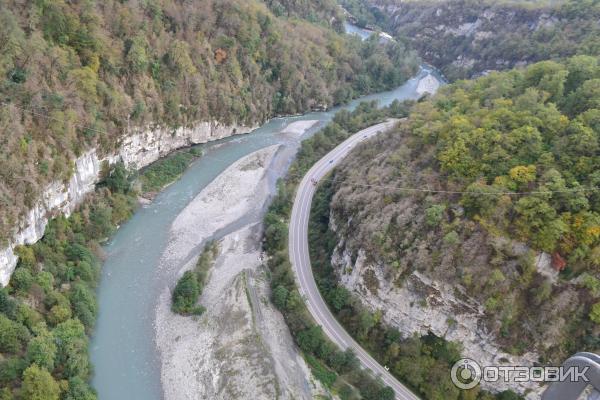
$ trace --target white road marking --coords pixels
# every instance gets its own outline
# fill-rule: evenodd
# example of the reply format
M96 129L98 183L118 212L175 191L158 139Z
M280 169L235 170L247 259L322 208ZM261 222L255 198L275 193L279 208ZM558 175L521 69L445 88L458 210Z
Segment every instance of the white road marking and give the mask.
M353 135L335 148L312 167L302 180L298 187L290 219L289 234L289 250L290 260L299 285L300 292L304 297L309 311L315 320L322 328L324 332L331 340L344 349L351 348L365 368L372 370L374 374L382 379L386 385L390 386L394 391L398 400L418 400L419 398L389 373L388 368L380 365L347 333L332 314L323 299L316 285L310 262L308 246L308 225L312 200L317 187L312 182L319 181L330 171L359 143L379 133L390 130L398 121L393 119L386 122L370 127Z

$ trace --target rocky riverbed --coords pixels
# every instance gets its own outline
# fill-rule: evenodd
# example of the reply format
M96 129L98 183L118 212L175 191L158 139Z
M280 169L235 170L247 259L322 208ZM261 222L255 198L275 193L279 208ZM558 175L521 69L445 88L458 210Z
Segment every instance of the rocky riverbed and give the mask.
M419 81L418 85L416 90L419 95L429 94L431 95L435 94L441 85L439 80L432 74L428 74Z
M161 378L165 399L230 399L234 398L271 399L309 399L324 392L313 378L306 364L296 349L283 317L270 303L267 272L261 261L261 223L250 222L219 240L219 252L200 300L207 310L201 317L182 317L170 311L172 282L164 287L156 312L156 339L161 358ZM237 221L266 202L268 195L267 170L280 146L272 146L246 156L232 165L203 190L180 214L171 227L170 242L163 256L162 267L173 271L178 276L194 266L201 247L214 233Z

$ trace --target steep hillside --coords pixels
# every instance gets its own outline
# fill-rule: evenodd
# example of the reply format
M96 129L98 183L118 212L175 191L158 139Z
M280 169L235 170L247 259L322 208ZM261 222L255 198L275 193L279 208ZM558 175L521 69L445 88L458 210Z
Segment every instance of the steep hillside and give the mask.
M74 169L73 160L93 146L103 156L115 150L134 129L173 131L177 127L192 127L214 121L233 126L252 126L276 114L292 114L343 102L359 94L391 87L401 83L415 71L416 61L400 44L379 45L375 42L364 43L337 33L334 28L339 11L330 0L301 2L252 0L194 1L155 0L136 2L45 1L29 2L0 0L0 207L0 244L5 246L26 210L32 208L49 182L68 180Z
M415 106L408 121L393 133L377 137L350 157L334 176L330 226L337 234L337 243L333 259L340 282L357 294L369 309L382 311L383 319L406 334L430 332L463 343L466 355L485 362L560 362L578 350L600 351L600 197L600 67L596 58L580 56L561 63L541 62L530 67L450 85L433 98Z
M136 194L131 189L123 165L113 171L101 189L89 196L84 204L69 218L62 216L51 221L46 229L44 238L33 246L21 247L17 250L20 257L19 266L12 276L10 285L0 289L0 400L30 399L65 400L93 400L97 398L88 383L93 370L88 356L89 336L93 330L98 310L96 299L96 289L100 276L101 254L100 243L131 215L137 205Z
M351 8L364 15L359 20L375 23L398 35L407 37L425 60L441 69L450 80L472 77L490 70L502 70L529 63L550 59L559 59L579 54L600 55L600 23L600 2L596 0L535 1L499 1L453 0L432 1L368 0L369 7L351 7L358 0L344 0Z
M276 16L300 17L314 22L332 26L339 32L343 31L343 14L336 0L265 0L265 2Z

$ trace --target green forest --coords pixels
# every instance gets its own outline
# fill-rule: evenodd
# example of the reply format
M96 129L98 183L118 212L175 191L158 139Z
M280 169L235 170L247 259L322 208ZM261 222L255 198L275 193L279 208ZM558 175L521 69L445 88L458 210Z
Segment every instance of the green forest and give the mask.
M295 189L303 174L322 156L356 131L391 117L408 117L391 132L382 134L352 152L315 196L310 227L311 258L319 288L340 321L367 350L413 390L428 399L519 399L513 392L458 391L448 380L449 367L461 356L461 345L433 335L406 337L384 323L383 312L370 312L342 285L330 257L340 240L354 258L363 249L370 264L380 266L391 284L401 286L415 272L447 284L482 306L484 327L503 351L516 356L535 351L541 364L558 364L577 351L600 351L600 58L600 0L478 2L474 0L400 2L402 14L385 12L384 6L398 5L398 0L340 0L360 24L391 31L398 40L381 42L375 35L366 41L343 34L344 13L335 0L142 0L138 1L44 0L29 1L0 0L0 246L4 246L49 183L70 179L75 158L94 147L102 157L113 153L127 134L144 129L190 127L205 121L252 126L273 117L326 109L365 94L395 88L417 73L420 54L455 81L432 96L379 109L377 103L362 103L354 112L340 111L328 126L303 143L264 219L264 248L267 252L273 303L282 313L315 378L342 400L393 400L393 390L360 368L355 354L337 349L312 319L298 291L287 253L287 226ZM177 153L135 174L120 163L104 168L97 190L69 216L51 219L40 242L14 249L20 260L8 286L0 289L0 400L94 400L88 347L98 311L96 296L104 243L135 210L138 195L156 193L179 177L201 153L194 147ZM198 302L218 248L209 243L193 270L185 272L173 290L172 310L183 315L200 315L204 310ZM497 17L481 24L479 37L440 35L437 26L470 26L490 9ZM345 222L331 232L330 218ZM486 75L474 80L458 80L476 75Z
M335 351L335 347L313 321L298 291L288 257L288 225L295 189L300 179L316 161L353 133L391 117L401 118L407 116L415 102L395 103L385 108L378 108L377 103L362 103L354 112L340 111L331 123L302 144L302 148L291 166L287 178L279 184L279 192L273 201L264 220L265 225L264 246L269 256L268 265L271 271L272 301L282 312L298 346L303 352L315 376L343 400L367 399L380 400L393 399L393 392L366 385L362 381L371 382L368 375L351 372L359 362L351 353ZM381 363L390 367L392 373L424 398L440 400L452 399L471 400L519 400L519 396L509 391L494 395L478 389L460 391L451 383L449 372L453 363L461 358L461 345L431 335L420 337L403 338L397 330L384 324L379 313L371 313L347 290L339 284L330 262L332 252L338 238L329 229L330 202L337 179L333 178L322 184L313 201L309 229L309 241L311 261L319 289L332 310L351 335Z
M81 207L68 218L60 217L51 220L46 229L43 239L34 245L18 247L19 263L11 278L9 286L0 290L0 400L93 400L97 397L88 384L92 371L88 354L89 335L93 330L98 310L96 299L96 288L100 274L101 256L100 244L113 233L119 224L129 218L137 204L135 193L131 192L129 178L123 166L119 164L107 174L97 190Z
M49 182L69 179L73 170L73 160L89 148L96 147L103 156L119 146L119 139L134 129L151 129L157 126L172 128L190 126L202 121L218 121L222 123L253 125L275 115L292 114L342 103L361 94L395 87L411 76L418 66L415 54L399 43L380 44L375 40L364 42L340 33L341 18L334 0L306 1L210 0L206 1L143 0L139 2L42 0L30 2L0 0L0 232L0 243L5 243L27 208L31 207Z
M16 252L20 258L8 287L0 289L0 400L38 399L43 400L93 400L97 397L88 384L93 369L89 360L88 349L89 337L93 330L98 310L96 294L103 253L100 246L112 235L119 225L128 219L137 208L139 194L148 195L177 179L189 164L200 155L196 147L185 151L177 152L137 174L128 172L121 163L106 171L95 192L88 196L80 208L68 218L62 216L52 219L46 228L43 239L34 245L17 247ZM195 269L183 276L174 293L173 311L186 315L202 313L202 307L196 304L218 248L215 243L209 243L197 262Z
M185 272L178 281L172 293L172 311L181 315L201 315L206 310L202 305L198 304L198 300L208 280L210 270L219 251L218 243L212 242L206 245L199 257L194 268Z
M185 150L176 152L164 158L160 159L153 163L143 170L139 177L139 185L142 193L151 197L154 194L158 193L167 185L178 179L181 175L190 165L194 161L202 155L202 151L197 146Z
M394 132L372 141L372 147L359 149L336 174L332 208L336 219L353 221L336 234L347 239L346 247L353 251L366 250L372 263L384 263L390 274L389 279L399 285L415 270L435 279L465 288L467 294L485 306L486 325L506 352L516 354L534 350L540 355L540 362L559 363L577 351L600 349L600 174L600 66L596 57L579 56L560 62L548 61L470 81L461 81L443 88L435 97L415 105L408 120ZM552 258L549 266L541 267L539 252L544 252Z
M103 156L115 150L121 137L138 128L193 126L196 122L215 120L228 124L256 124L276 115L293 114L347 102L358 95L395 87L413 75L418 65L416 55L398 43L381 44L374 40L364 42L343 34L340 10L335 2L237 1L182 2L153 0L138 2L47 1L21 2L0 0L0 243L5 243L25 211L30 208L48 182L68 179L73 171L73 159L94 146ZM96 294L102 255L100 245L134 212L139 191L150 195L176 179L200 153L195 148L162 160L133 177L123 164L104 169L102 180L93 194L68 218L60 216L49 221L43 239L34 245L17 247L19 262L8 286L0 290L0 400L92 400L97 397L88 384L92 371L88 355L88 344L98 310ZM215 248L211 245L174 291L174 311L195 315L203 310L195 302L204 284ZM379 388L377 381L368 381L371 387ZM354 359L347 354L347 364Z

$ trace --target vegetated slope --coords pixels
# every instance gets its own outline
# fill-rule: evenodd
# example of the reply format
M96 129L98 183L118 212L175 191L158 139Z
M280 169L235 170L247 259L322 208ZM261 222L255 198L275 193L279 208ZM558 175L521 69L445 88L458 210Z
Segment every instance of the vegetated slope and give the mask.
M335 29L341 32L343 31L343 21L342 12L336 0L265 0L266 3L276 16L300 17L313 22L334 26Z
M330 1L306 2L221 0L197 1L152 0L137 2L48 1L24 2L0 0L0 179L0 242L5 242L23 212L39 197L42 188L50 181L68 178L72 171L72 160L86 148L98 147L101 153L114 149L130 127L189 126L201 121L219 121L223 123L255 124L277 114L293 114L346 101L358 94L393 87L407 79L417 68L415 58L399 43L381 45L375 40L366 43L339 33L334 29L338 16ZM277 9L281 17L276 16L270 9ZM307 14L315 23L302 19Z
M137 204L136 195L130 188L126 171L122 165L117 164L101 188L87 198L83 205L68 218L60 216L50 221L46 228L44 237L35 245L18 247L19 264L11 278L10 286L0 289L0 399L93 400L97 397L88 384L93 369L90 364L88 352L89 336L93 330L98 310L96 299L96 288L100 275L100 242L113 233L117 226L131 215Z
M312 202L309 226L309 246L312 269L320 291L328 305L339 321L353 338L381 364L387 366L392 374L423 399L464 400L516 400L523 399L512 390L503 388L493 394L478 387L467 391L458 389L451 381L451 370L453 365L464 357L461 343L447 340L429 332L418 334L402 335L397 326L391 324L383 318L389 308L373 310L362 302L363 298L352 292L341 282L331 261L339 241L330 226L332 186L335 181L331 180L322 182Z
M343 8L348 13L347 18L360 27L365 28L377 28L388 27L390 26L389 15L384 14L382 6L378 7L375 3L361 0L340 0L340 4Z
M371 9L363 9L363 20L377 23L397 35L406 36L424 59L439 68L451 80L472 77L488 70L501 70L528 63L551 59L558 59L580 54L600 55L600 2L596 0L542 1L523 2L509 1L450 0L432 1L368 0L369 4L375 7L376 13Z
M374 140L351 156L335 176L332 216L342 249L350 253L354 264L360 250L364 251L369 268L361 278L373 290L365 295L377 297L381 279L400 288L414 271L455 288L455 294L464 292L485 309L481 332L490 333L497 346L514 355L532 351L541 355L541 361L560 362L576 351L600 349L600 97L600 67L596 58L579 56L561 63L542 62L521 70L493 74L473 81L462 81L445 88L436 96L415 106L408 121L395 132ZM457 311L446 321L437 321L451 332L462 312ZM395 189L401 187L448 192L435 192ZM435 296L421 305L436 307Z

